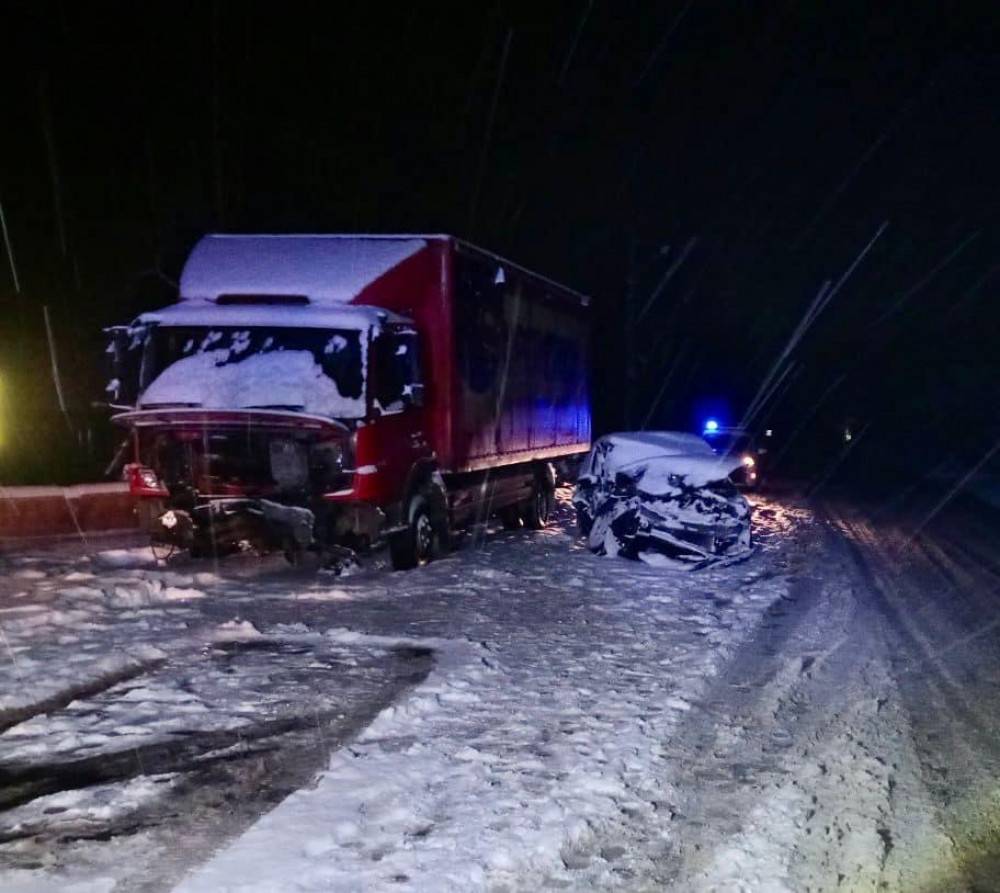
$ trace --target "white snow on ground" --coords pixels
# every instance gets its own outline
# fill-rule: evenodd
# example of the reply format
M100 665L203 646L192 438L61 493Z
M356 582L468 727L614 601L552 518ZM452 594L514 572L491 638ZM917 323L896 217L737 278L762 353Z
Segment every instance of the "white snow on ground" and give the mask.
M181 573L169 567L136 567L125 552L109 561L21 562L11 566L44 573L10 586L14 606L45 609L0 615L10 662L0 664L0 691L29 711L61 696L63 708L22 719L0 734L0 766L119 753L123 742L158 740L193 730L233 729L288 707L288 689L262 685L281 665L265 660L233 676L210 675L200 668L206 649L272 641L340 654L346 666L360 653L383 654L395 648L430 649L435 665L425 681L382 712L350 743L334 753L315 784L293 794L179 884L180 893L267 893L352 890L533 890L545 886L579 886L584 865L588 886L631 889L628 875L616 873L614 847L590 856L601 837L626 832L626 840L669 842L678 832L676 783L686 726L706 713L705 692L772 607L789 598L786 546L789 530L806 522L804 514L770 507L757 539L763 549L744 564L695 571L596 558L571 534L564 492L561 527L541 532L499 533L425 568L395 575L369 565L347 579L295 576L282 579L216 572ZM815 763L787 766L787 780L756 800L737 832L721 836L692 882L702 889L794 889L787 862L795 841L801 841L810 803L800 785L814 783ZM131 782L48 796L7 813L7 821L32 822L50 799L56 809L133 809L173 783L142 776ZM166 656L190 665L183 687L154 673L135 676L103 693L99 705L71 702L75 686L98 680L100 660ZM0 870L0 889L111 891L122 868L110 859L101 870ZM852 755L848 742L836 742L846 797L865 790L874 766ZM858 861L877 861L870 833L858 838ZM862 816L879 810L884 784L859 806ZM742 729L735 725L722 733L738 739Z
M699 693L732 649L753 627L761 612L785 592L784 580L747 577L746 569L731 568L694 575L676 569L652 571L632 562L602 563L569 549L566 537L531 572L516 551L492 552L487 567L465 565L458 583L469 601L470 637L461 639L368 637L356 630L331 629L334 639L433 648L438 662L430 678L406 700L383 711L354 744L336 754L315 787L292 796L177 889L183 893L378 889L469 890L506 882L531 887L529 879L563 869L563 853L627 810L651 820L667 791L661 781L670 759L668 741L680 720L698 704ZM528 613L538 599L560 599L562 622L537 630L482 621L475 605L485 599ZM403 589L412 598L429 598L444 586L445 563L409 575Z
M10 644L10 636L17 633L14 628L25 629L24 620L3 623L6 641L5 648L10 661L6 682L12 677L18 684L5 688L0 695L0 725L19 718L21 712L46 704L51 699L59 699L64 695L72 696L91 687L99 687L134 674L160 661L166 655L154 646L139 644L123 648L119 653L100 654L98 648L85 645L78 655L63 659L65 649L42 646L32 649ZM56 622L72 624L74 616L82 623L86 623L86 614L60 614ZM77 636L61 636L60 646L78 641ZM42 620L35 614L32 620Z
M231 620L218 626L212 639L217 642L235 642L252 640L262 638L262 635L256 627L248 621Z
M12 593L17 605L0 609L0 730L35 713L56 708L93 690L100 690L160 664L168 655L161 647L190 642L189 625L196 616L188 607L205 595L195 584L195 576L156 569L149 547L109 550L67 565L34 560L16 561L8 579L20 587L33 583L33 593ZM5 734L16 735L26 727L23 721ZM0 587L0 605L3 601L4 587Z
M51 882L39 877L37 872L24 870L9 871L4 879L4 893L112 893L116 885L115 879L109 875L91 879L65 880L60 882L58 886L54 886Z
M129 549L111 549L98 552L94 557L94 562L102 568L134 568L157 567L159 562L148 545Z
M37 798L24 805L7 811L0 815L0 834L27 834L36 829L52 832L79 833L90 827L99 828L115 817L129 813L166 793L174 784L177 776L173 773L148 776L142 776L120 783L97 785L87 788L63 791Z

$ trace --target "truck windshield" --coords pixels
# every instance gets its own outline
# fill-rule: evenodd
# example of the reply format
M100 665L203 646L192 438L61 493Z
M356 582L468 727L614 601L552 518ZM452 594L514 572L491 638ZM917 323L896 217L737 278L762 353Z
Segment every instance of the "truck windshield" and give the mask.
M363 399L365 378L362 356L362 334L359 330L339 329L236 327L192 327L158 326L153 328L147 345L146 380L150 382L170 365L180 360L209 352L213 354L216 366L235 364L254 356L280 351L308 351L328 378L333 381L342 398Z

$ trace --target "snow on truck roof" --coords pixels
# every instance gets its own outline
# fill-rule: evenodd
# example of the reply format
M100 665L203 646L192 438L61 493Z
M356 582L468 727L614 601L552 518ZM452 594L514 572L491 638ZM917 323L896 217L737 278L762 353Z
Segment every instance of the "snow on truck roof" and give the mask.
M180 285L180 300L214 300L223 295L301 295L312 303L348 303L377 279L427 245L427 238L402 236L384 237L329 235L234 235L215 234L205 236L196 244L183 268Z
M343 303L351 301L372 282L434 241L448 241L539 280L587 305L590 299L586 295L491 252L446 234L210 234L202 238L192 250L181 274L180 300L217 300L222 294L303 295L313 303Z
M377 329L385 323L410 324L409 319L373 306L332 303L308 306L220 305L206 300L200 301L188 299L161 309L141 314L137 321L143 324L154 323L166 326L215 327L261 327L345 329L360 330Z

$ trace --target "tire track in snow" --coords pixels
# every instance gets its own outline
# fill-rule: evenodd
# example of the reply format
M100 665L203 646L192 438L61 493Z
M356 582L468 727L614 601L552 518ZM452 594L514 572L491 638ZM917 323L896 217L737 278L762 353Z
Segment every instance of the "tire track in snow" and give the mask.
M156 649L148 648L145 657L133 656L125 659L121 666L75 684L69 684L53 695L33 702L29 705L0 709L0 733L33 717L59 710L76 700L94 697L122 682L128 681L158 668L166 661L167 656Z
M998 606L992 569L971 563L974 549L956 551L945 535L943 544L933 528L924 530L918 540L911 541L906 531L890 521L873 522L836 506L831 511L864 581L870 603L880 616L890 657L889 666L901 696L903 721L909 728L923 794L913 790L914 800L896 799L901 823L918 811L921 799L931 803L939 832L948 836L948 848L936 847L940 858L917 880L922 888L941 890L995 890L1000 872L1000 796L995 781L1000 771L1000 713L996 687L1000 638L993 621Z
M176 654L140 683L114 686L72 704L72 717L55 710L29 735L21 729L24 754L0 761L0 869L12 870L45 862L54 870L64 867L75 874L100 865L102 853L87 842L108 841L108 852L136 854L115 871L119 892L148 893L169 889L193 863L207 858L214 849L244 831L259 815L313 779L333 751L354 739L379 712L425 678L433 660L430 651L386 648L374 659L360 649L329 649L317 635L211 641L210 632L201 630L191 644L205 640L208 647ZM137 717L135 694L180 691L214 702L220 690L210 681L241 678L247 699L255 697L254 683L279 685L291 697L297 690L290 676L299 678L300 697L286 702L256 698L259 715L234 714L232 723L214 729L205 713L192 713L189 723L171 724L171 701L162 703L162 716ZM153 777L173 779L153 801L112 814L99 803L87 809L93 793L106 790L113 803L120 803L127 786L146 782ZM106 733L104 745L86 741L59 746L60 736L72 728L85 728L95 739ZM57 794L80 806L78 821L66 823L59 808L46 805ZM260 669L256 677L247 677L247 661ZM43 751L30 747L34 741L50 741ZM359 661L341 662L354 651ZM131 734L119 725L132 724Z
M896 863L913 855L912 839L927 845L926 819L918 832L898 827L893 809L894 792L912 789L915 757L906 755L908 733L897 717L899 704L885 665L885 646L875 615L855 593L857 580L845 551L817 525L806 524L797 532L791 590L766 611L759 626L729 660L664 747L663 800L654 822L630 821L606 830L590 844L591 853L619 865L617 873L578 871L575 888L653 890L664 889L875 889L881 881L904 877Z

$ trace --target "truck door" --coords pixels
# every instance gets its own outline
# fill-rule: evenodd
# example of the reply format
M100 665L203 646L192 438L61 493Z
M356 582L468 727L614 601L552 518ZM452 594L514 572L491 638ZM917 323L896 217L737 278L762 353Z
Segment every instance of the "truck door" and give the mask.
M369 388L372 422L358 431L358 466L369 470L369 479L362 484L364 497L370 501L386 503L400 499L411 469L416 462L433 455L425 433L424 387L421 375L418 338L414 329L408 327L386 329L372 342L369 366Z

